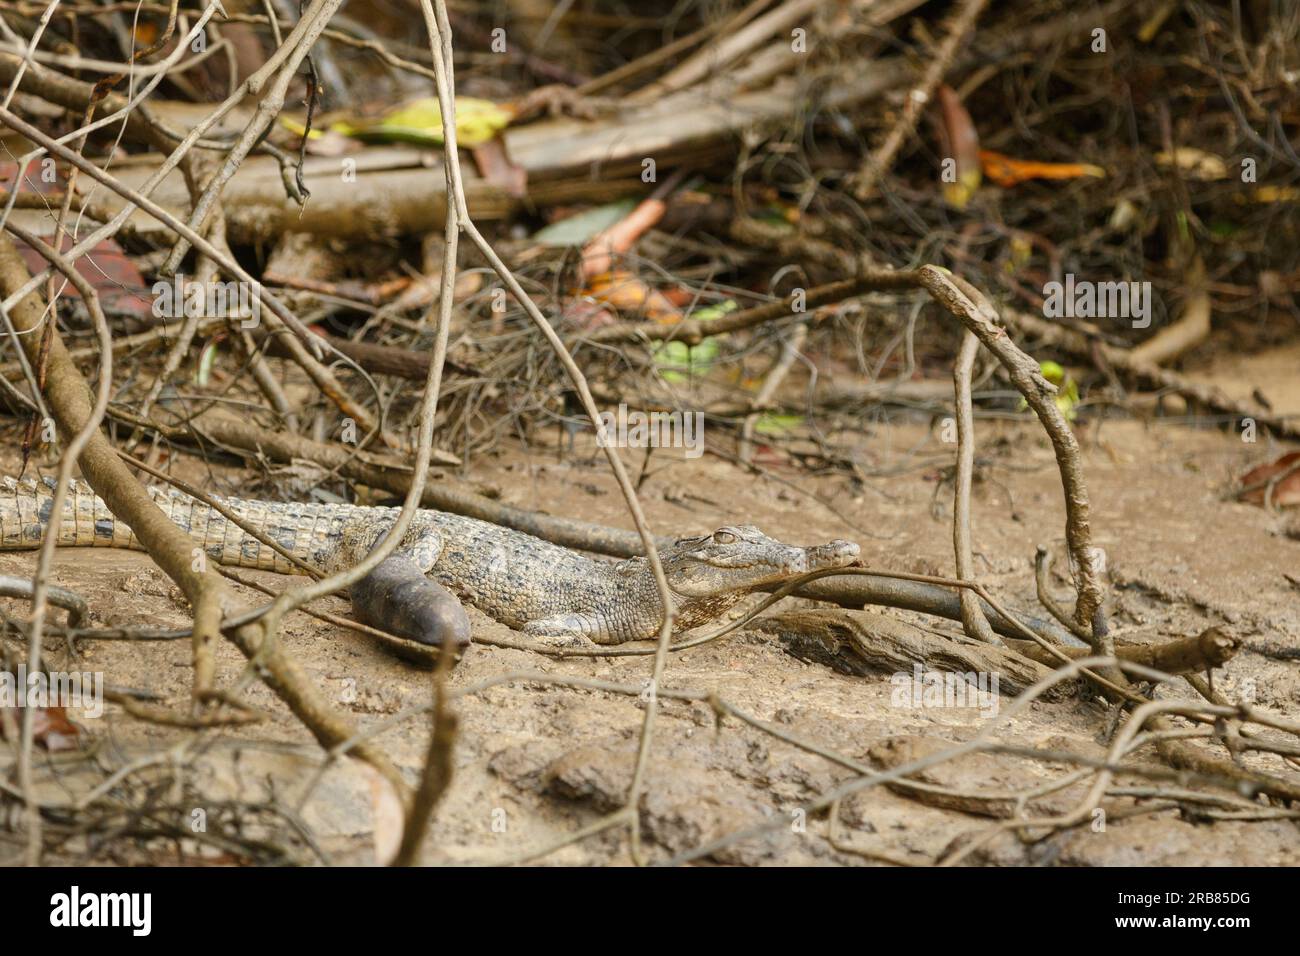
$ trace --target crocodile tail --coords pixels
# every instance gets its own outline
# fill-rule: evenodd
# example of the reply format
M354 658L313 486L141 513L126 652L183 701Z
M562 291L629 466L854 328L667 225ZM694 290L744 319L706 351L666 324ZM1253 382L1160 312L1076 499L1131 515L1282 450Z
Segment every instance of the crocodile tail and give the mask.
M296 570L293 564L205 504L175 489L149 488L149 493L158 507L196 543L196 549L224 565L282 571ZM38 549L51 523L55 482L52 478L17 480L4 476L0 480L0 550ZM58 546L105 547L144 550L129 526L116 518L86 482L74 480L69 485L58 525ZM226 503L240 516L303 558L316 557L323 541L329 541L332 522L318 520L317 509L307 508L308 514L283 514L287 508L266 502L230 500Z
M30 549L39 547L49 526L56 482L51 478L17 480L4 476L0 481L0 549ZM58 546L91 546L140 549L140 544L128 526L114 518L107 506L85 482L73 480L70 484L64 501L58 532Z
M286 573L302 573L298 566L227 518L221 512L177 489L150 487L149 491L155 502L171 521L187 533L207 556L226 566L270 570ZM228 510L302 561L320 567L339 536L339 528L352 514L363 510L347 505L299 505L213 496Z

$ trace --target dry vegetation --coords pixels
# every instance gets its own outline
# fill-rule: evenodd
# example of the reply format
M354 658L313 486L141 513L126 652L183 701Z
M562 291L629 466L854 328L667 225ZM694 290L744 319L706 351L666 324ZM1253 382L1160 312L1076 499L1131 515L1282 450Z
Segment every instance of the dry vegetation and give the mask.
M747 4L402 0L91 2L12 0L0 5L0 434L0 474L84 478L137 535L149 557L85 551L0 554L0 672L102 673L105 714L0 705L0 858L7 862L201 863L421 862L1254 863L1300 863L1300 611L1300 457L1285 446L1300 436L1299 10L1289 3L755 0ZM850 537L863 545L863 566L799 581L701 634L675 634L669 614L657 641L579 650L542 646L474 612L474 645L462 660L349 620L343 595L390 554L419 506L468 514L601 556L655 555L656 540L739 522L800 543ZM398 526L364 562L342 573L292 578L206 566L144 491L161 482L195 495L402 504ZM705 415L700 449L597 447L591 422L616 408ZM979 701L934 706L917 668L998 678Z

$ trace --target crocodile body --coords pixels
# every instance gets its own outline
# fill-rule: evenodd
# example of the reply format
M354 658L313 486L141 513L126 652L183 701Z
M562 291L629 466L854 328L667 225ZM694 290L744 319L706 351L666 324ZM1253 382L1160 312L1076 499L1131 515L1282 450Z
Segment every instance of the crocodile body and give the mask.
M662 621L662 607L648 560L640 557L618 562L600 561L523 533L464 516L421 509L394 555L398 561L411 561L418 570L501 623L537 636L569 639L580 637L604 644L654 637ZM660 554L678 612L678 627L691 628L717 618L746 594L810 570L844 566L857 559L857 546L840 540L807 549L783 544L749 526L723 528L708 536L681 539ZM224 507L301 560L328 574L354 565L379 543L397 518L399 508L328 504L277 503L214 496ZM208 505L174 489L150 488L154 503L211 558L224 565L296 573L301 569ZM54 482L0 478L0 550L39 548L49 523ZM134 534L84 482L71 483L59 528L58 545L142 549Z

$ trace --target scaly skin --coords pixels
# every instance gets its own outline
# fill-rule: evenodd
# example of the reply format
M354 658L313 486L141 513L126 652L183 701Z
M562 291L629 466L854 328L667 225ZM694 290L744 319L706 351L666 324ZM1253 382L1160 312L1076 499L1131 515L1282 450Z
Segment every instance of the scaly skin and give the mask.
M648 560L638 557L615 563L600 561L531 536L475 519L431 510L420 511L396 553L414 561L419 570L503 624L536 636L570 642L582 637L603 645L655 637L661 623L662 607ZM846 566L858 558L858 546L842 540L808 548L786 545L749 526L719 528L713 535L681 539L659 553L678 613L677 627L692 628L714 620L747 594L813 570ZM375 546L395 520L399 509L335 504L280 503L221 498L222 505L299 558L327 573L352 566ZM292 573L300 569L208 506L176 490L150 488L155 504L211 558L224 565ZM0 480L0 550L39 548L52 510L53 482ZM134 535L83 482L73 482L65 501L58 545L142 549Z

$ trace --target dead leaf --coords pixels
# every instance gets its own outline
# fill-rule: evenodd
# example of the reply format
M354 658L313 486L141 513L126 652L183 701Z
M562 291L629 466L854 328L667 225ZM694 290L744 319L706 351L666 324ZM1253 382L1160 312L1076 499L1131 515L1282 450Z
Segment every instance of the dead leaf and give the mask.
M395 857L400 847L405 824L405 813L402 800L390 782L367 764L361 764L369 779L374 827L373 834L375 850L375 860L378 865L388 865Z
M980 186L982 175L978 134L970 115L953 89L942 84L938 90L941 121L939 129L943 159L954 164L955 182L947 176L943 176L943 194L946 202L955 209L964 209Z
M1221 180L1227 178L1227 166L1223 159L1216 155L1193 147L1179 147L1171 152L1162 151L1155 154L1154 158L1157 164L1164 168L1177 168L1190 179L1201 181Z
M617 318L609 309L587 298L577 298L569 301L563 309L561 315L564 320L575 327L587 331L617 324Z
M527 194L527 173L524 168L516 164L509 158L504 140L498 136L473 147L472 154L480 175L489 183L501 189L513 198L521 199Z

